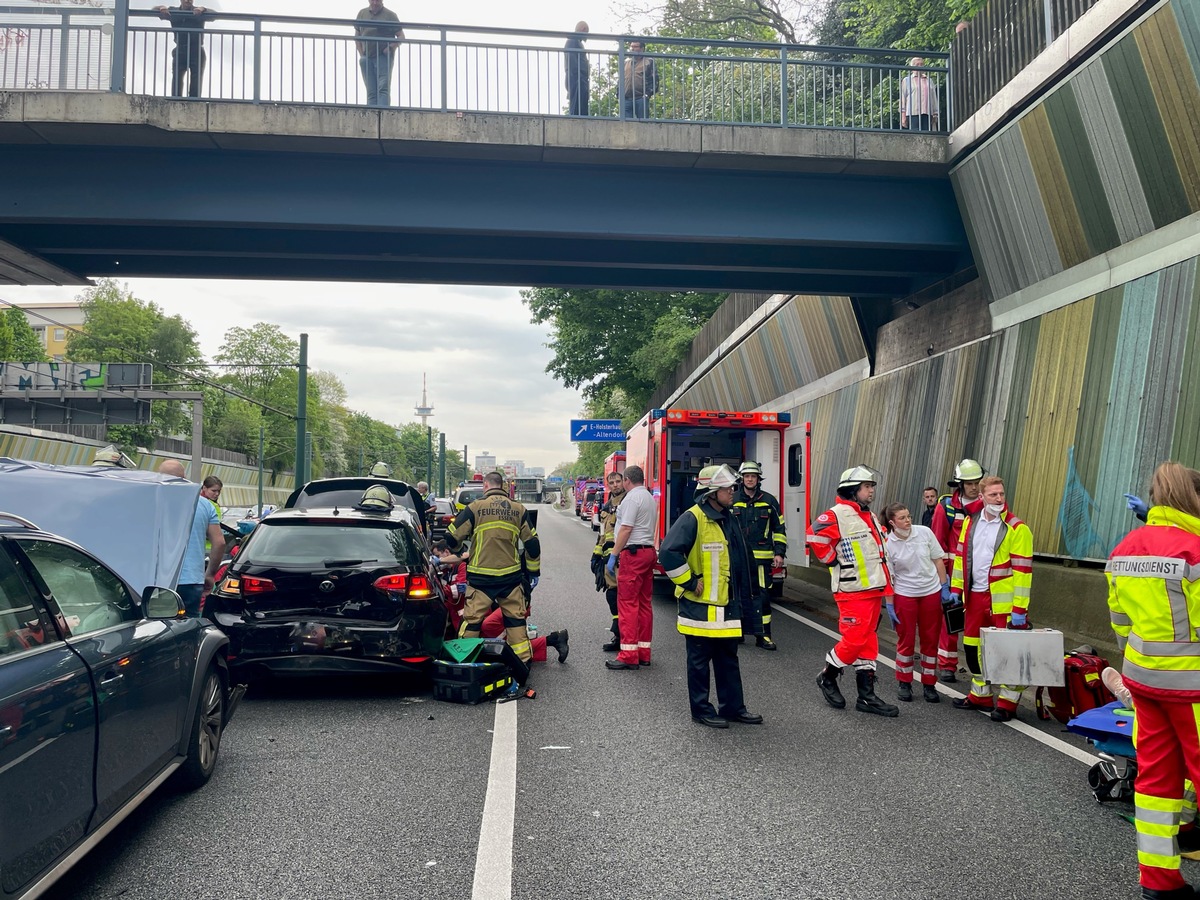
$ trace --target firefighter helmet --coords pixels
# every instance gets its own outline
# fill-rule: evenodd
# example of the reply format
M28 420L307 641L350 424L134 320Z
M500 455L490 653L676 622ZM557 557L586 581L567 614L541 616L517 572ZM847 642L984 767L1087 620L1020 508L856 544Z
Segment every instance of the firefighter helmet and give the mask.
M392 478L392 468L386 462L378 461L370 468L369 477Z
M758 475L761 479L762 473L763 475L761 466L757 461L747 460L740 465L738 472L739 476L744 476L748 474L753 474Z
M977 481L983 478L986 471L977 460L969 458L965 458L955 466L954 473L954 478L957 482L972 481Z
M726 464L708 466L699 471L695 496L696 500L702 499L723 488L735 486L738 480L737 474Z
M133 461L115 446L111 444L95 452L92 462L92 466L100 466L124 468L134 468Z
M844 471L841 476L838 488L856 487L865 483L876 484L876 475L866 466L858 465Z
M359 509L379 511L389 511L393 508L394 504L391 494L384 485L372 485L365 490L357 505Z

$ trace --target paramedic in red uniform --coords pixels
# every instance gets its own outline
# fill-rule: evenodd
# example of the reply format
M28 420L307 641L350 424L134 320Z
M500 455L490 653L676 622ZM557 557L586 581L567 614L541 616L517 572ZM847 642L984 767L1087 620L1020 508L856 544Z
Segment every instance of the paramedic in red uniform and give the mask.
M1122 678L1134 701L1137 763L1134 804L1141 892L1144 900L1182 900L1200 895L1181 875L1178 834L1185 793L1185 778L1200 784L1200 473L1172 461L1158 466L1151 481L1147 524L1126 536L1112 552L1106 569L1111 623L1124 654Z
M831 567L832 589L838 606L841 641L826 655L826 665L818 676L817 683L826 701L835 708L845 708L845 701L837 683L843 668L854 666L858 692L856 710L891 717L899 715L898 707L884 702L875 693L878 640L876 632L883 602L893 603L893 591L884 553L884 541L877 522L869 507L874 498L876 483L874 474L866 466L856 466L843 472L837 490L837 500L834 506L817 517L808 530L807 541L818 561Z

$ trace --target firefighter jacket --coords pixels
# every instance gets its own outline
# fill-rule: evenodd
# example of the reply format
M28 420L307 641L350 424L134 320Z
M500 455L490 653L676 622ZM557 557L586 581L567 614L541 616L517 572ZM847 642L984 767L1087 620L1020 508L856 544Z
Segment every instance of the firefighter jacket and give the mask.
M1005 627L1012 612L1025 613L1028 609L1032 576L1032 561L1033 543L1031 530L1005 506L997 533L988 575L991 611L997 627ZM972 530L982 513L977 511L964 519L955 548L950 587L953 595L961 599L971 587L970 582L973 565Z
M820 515L808 529L807 541L818 561L831 567L831 588L837 600L858 599L891 596L893 592L886 562L885 543L878 524L871 512L856 502L839 497L833 507Z
M761 633L761 615L752 601L751 572L753 564L741 530L728 512L714 508L708 501L692 506L679 516L662 541L659 553L659 562L673 583L678 604L677 628L682 634L710 638L737 638L746 633ZM695 592L703 581L701 593Z
M1149 510L1146 525L1131 532L1114 548L1106 568L1111 623L1124 654L1123 675L1148 691L1152 696L1183 702L1200 702L1200 519L1170 507L1156 506Z
M493 595L492 589L512 588L522 583L524 574L536 575L540 570L540 543L535 529L531 526L525 507L509 497L503 489L495 488L486 491L484 497L467 505L448 528L446 538L449 549L456 553L468 538L473 536L467 569L468 583ZM524 548L522 559L521 544Z
M939 498L930 527L945 553L952 555L955 551L957 544L957 537L961 530L963 522L967 516L976 514L982 510L984 504L981 496L967 503L963 498L959 489L951 495L943 495Z
M597 589L616 587L616 578L607 573L606 566L610 552L615 543L615 527L617 509L627 494L624 490L611 492L609 501L601 508L599 519L600 526L597 541L593 551L593 572L597 577ZM619 559L616 568L619 568Z
M761 565L770 565L775 555L786 556L787 543L785 527L777 499L769 493L760 490L750 497L744 487L735 492L731 511L742 530L752 556Z

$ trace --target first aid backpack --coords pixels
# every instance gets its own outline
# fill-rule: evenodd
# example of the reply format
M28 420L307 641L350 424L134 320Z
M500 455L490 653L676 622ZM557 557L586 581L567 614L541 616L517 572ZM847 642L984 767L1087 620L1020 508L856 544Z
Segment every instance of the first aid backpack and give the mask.
M1063 687L1038 688L1035 697L1038 719L1047 720L1052 717L1063 724L1085 711L1112 703L1115 699L1101 681L1101 673L1109 665L1107 660L1095 653L1094 648L1085 645L1068 652L1064 658L1065 679Z

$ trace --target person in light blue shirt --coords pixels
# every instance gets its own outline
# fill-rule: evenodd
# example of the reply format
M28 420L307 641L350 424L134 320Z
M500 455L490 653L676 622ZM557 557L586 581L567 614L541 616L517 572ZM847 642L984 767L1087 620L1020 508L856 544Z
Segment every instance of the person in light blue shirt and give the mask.
M217 476L210 476L203 481L204 490L198 497L195 511L178 583L178 591L188 616L197 617L201 614L203 596L214 588L216 571L223 558L225 544L214 502L219 497L223 484ZM206 539L211 545L205 566L205 547Z

